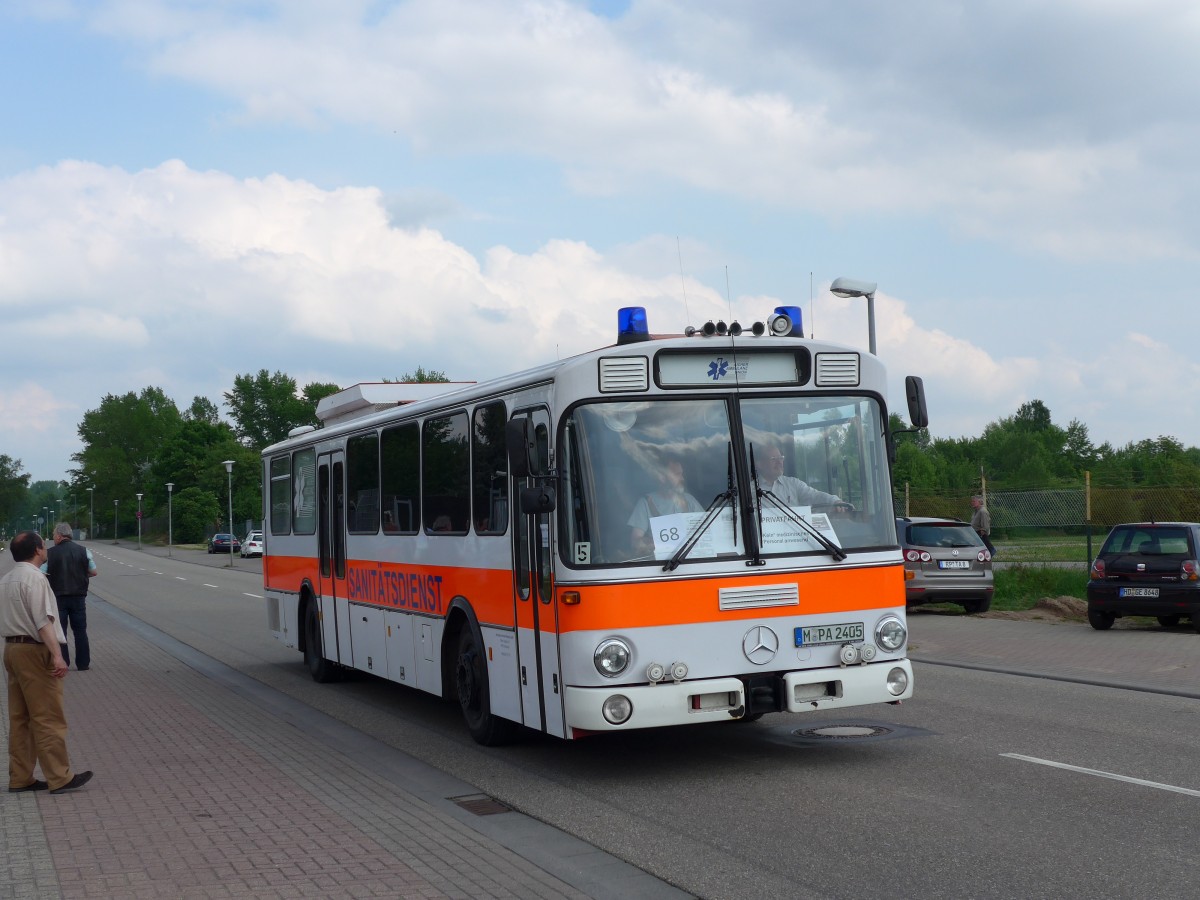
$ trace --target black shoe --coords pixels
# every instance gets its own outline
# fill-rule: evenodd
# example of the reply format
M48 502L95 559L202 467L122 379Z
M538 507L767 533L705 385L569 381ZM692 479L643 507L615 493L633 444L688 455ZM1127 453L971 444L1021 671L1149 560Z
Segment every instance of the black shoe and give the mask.
M71 781L59 788L50 791L51 794L59 794L77 790L87 784L93 778L93 772L89 770L75 775Z
M30 784L23 787L15 788L11 787L8 789L10 793L14 793L47 790L48 786L47 782L39 780L35 780Z
M77 666L77 671L87 671L90 667L91 666Z

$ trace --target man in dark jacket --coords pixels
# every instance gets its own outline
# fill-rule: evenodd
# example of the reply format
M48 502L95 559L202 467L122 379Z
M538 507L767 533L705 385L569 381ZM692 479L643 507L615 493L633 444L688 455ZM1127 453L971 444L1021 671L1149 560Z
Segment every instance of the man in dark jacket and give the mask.
M60 622L65 635L68 627L74 633L77 670L84 671L90 667L90 646L86 629L86 600L90 578L97 576L97 569L91 551L73 541L71 525L64 522L57 525L54 532L54 546L49 548L44 568L58 604ZM71 665L68 645L63 643L62 654L66 664Z

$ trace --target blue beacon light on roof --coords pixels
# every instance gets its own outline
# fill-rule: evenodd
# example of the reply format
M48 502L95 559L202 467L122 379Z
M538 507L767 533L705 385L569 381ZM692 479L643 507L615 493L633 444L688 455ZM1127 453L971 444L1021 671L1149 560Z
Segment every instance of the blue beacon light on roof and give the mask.
M641 307L625 307L618 310L618 345L650 340L645 308Z

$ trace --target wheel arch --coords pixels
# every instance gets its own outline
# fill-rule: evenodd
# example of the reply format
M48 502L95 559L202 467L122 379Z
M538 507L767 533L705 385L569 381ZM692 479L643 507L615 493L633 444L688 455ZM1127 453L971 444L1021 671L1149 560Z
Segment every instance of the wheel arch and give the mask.
M304 625L308 607L317 602L317 595L310 580L306 578L302 582L299 593L299 601L297 608L296 632L299 636L298 647L301 653L307 652L308 634Z
M479 647L484 648L482 633L477 616L468 599L461 595L456 595L449 603L446 614L446 623L442 633L440 658L441 666L442 696L447 700L456 701L455 676L458 637L464 629L471 631Z

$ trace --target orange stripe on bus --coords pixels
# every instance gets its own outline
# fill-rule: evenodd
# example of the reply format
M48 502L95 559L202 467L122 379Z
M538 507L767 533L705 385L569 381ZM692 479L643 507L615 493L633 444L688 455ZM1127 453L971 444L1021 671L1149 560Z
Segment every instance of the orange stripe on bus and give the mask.
M673 579L611 585L572 585L569 589L580 594L578 605L540 606L538 611L542 630L553 630L556 611L559 632L659 626L712 621L773 618L902 607L906 604L902 565L898 565L704 579ZM513 576L510 570L410 565L352 560L347 563L347 579L336 582L339 596L387 608L442 616L455 595L467 598L481 623L513 627L515 604L518 627L533 627L533 602L525 599L514 604ZM798 585L799 605L720 610L719 590L793 583ZM298 591L305 577L320 586L315 558L271 556L265 568L265 584L268 589Z
M901 607L906 604L902 565L794 573L753 577L660 581L632 584L594 586L572 585L570 589L580 594L579 605L559 604L559 631L602 630L669 625L685 623L787 617ZM736 588L789 583L798 584L799 605L720 610L719 591L723 588Z

